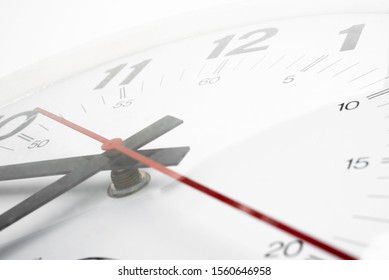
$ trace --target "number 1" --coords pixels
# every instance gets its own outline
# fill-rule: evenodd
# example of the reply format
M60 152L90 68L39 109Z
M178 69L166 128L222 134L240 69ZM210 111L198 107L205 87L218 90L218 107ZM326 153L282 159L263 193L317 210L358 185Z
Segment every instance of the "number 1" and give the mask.
M340 31L339 34L346 34L346 37L344 41L340 50L341 52L344 51L354 50L358 42L363 29L365 25L366 24L361 24L357 25L354 25L347 29Z

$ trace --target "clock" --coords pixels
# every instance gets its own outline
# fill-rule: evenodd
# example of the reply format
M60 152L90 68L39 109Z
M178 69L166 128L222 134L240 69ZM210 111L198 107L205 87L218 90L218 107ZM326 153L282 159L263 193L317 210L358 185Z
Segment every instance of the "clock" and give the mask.
M36 64L0 81L0 91L4 93L0 113L0 258L5 259L276 259L385 258L385 244L376 241L386 236L389 228L389 213L387 184L389 179L388 126L389 90L387 85L388 21L388 5L382 1L366 4L335 3L332 7L307 1L260 3L256 0L177 17L113 35Z

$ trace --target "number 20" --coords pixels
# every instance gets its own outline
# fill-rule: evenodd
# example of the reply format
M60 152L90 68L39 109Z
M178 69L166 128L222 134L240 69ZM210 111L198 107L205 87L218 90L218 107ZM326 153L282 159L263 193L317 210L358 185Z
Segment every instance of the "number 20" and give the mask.
M285 243L281 241L277 241L270 244L271 250L265 254L266 259L267 258L271 258L284 256L289 258L298 256L302 251L303 249L303 241L301 240L293 240L293 241L286 243Z

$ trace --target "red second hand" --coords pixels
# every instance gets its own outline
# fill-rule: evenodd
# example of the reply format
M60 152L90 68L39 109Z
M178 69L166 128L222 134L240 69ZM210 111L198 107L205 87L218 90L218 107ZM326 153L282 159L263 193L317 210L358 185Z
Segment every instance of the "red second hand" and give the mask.
M153 160L142 155L141 154L122 145L122 140L118 138L110 140L91 131L69 121L47 111L41 108L36 108L34 111L38 112L81 133L94 139L102 143L102 150L116 150L171 177L216 199L223 202L248 214L277 228L316 246L342 259L349 260L355 260L357 258L315 238L274 219L269 216L226 196L207 187L191 179L176 172Z

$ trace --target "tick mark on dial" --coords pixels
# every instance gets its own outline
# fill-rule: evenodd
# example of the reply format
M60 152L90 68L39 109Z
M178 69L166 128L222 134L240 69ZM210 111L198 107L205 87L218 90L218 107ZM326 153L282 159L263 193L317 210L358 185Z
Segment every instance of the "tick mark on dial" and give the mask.
M389 103L385 103L378 105L377 108L379 108L389 105Z
M227 59L224 59L219 66L215 69L214 74L215 75L220 73L223 68L224 68L228 61Z
M304 72L305 72L319 63L328 57L330 55L322 55L322 56L315 60L311 63L299 71Z
M382 159L381 163L384 164L385 164L389 163L389 157L385 157L387 158L382 158Z
M119 90L119 98L121 99L125 99L126 97L126 91L125 87L120 87Z
M0 147L1 149L10 150L8 151L13 151L15 150L7 147L1 146Z
M384 218L376 217L361 215L354 215L353 218L361 220L376 222L383 223L389 223L389 219Z
M341 61L343 58L341 58L339 59L323 68L323 69L317 72L317 74L319 74L326 70L327 70Z
M310 255L306 258L304 259L307 260L322 260L323 258L318 257L314 255Z
M358 65L359 64L361 63L359 62L356 63L348 67L337 73L332 76L333 78L341 74L354 67Z
M183 69L180 76L179 80L182 81L183 78L186 71L186 69Z
M380 79L374 82L360 88L360 89L364 89L378 83L383 81L389 78L389 76L386 77L382 79Z
M23 133L22 133L18 135L18 137L26 141L31 142L33 139L34 141L34 138Z
M103 105L107 105L106 104L104 96L101 96L101 98Z
M349 81L347 82L349 83L353 82L373 72L379 69L380 68L376 68L374 69L369 71L361 75L356 77L357 78L352 79Z
M303 55L301 56L290 64L291 65L289 65L284 69L288 69L294 65L299 61L305 57L307 55Z
M233 71L236 71L239 67L244 61L246 59L242 58L236 65L233 69Z
M266 55L264 56L254 64L251 68L251 70L252 70L257 67L258 64L263 61L266 57Z
M334 236L333 238L338 241L339 241L349 244L354 245L360 247L368 247L368 244L364 242L359 241L348 238L343 237L339 236Z
M206 64L204 64L198 73L197 76L198 77L201 75L206 66Z
M87 111L83 104L81 104L81 107L86 114L87 112Z
M165 74L162 74L160 81L160 84L158 85L162 86L164 80Z
M47 131L48 131L50 130L41 124L39 124L40 127Z
M286 55L285 54L282 56L272 64L267 68L270 69L282 60Z
M367 100L368 98L369 100L374 98L379 97L388 93L389 93L389 88L387 89L385 89L375 93L371 94L367 96Z

